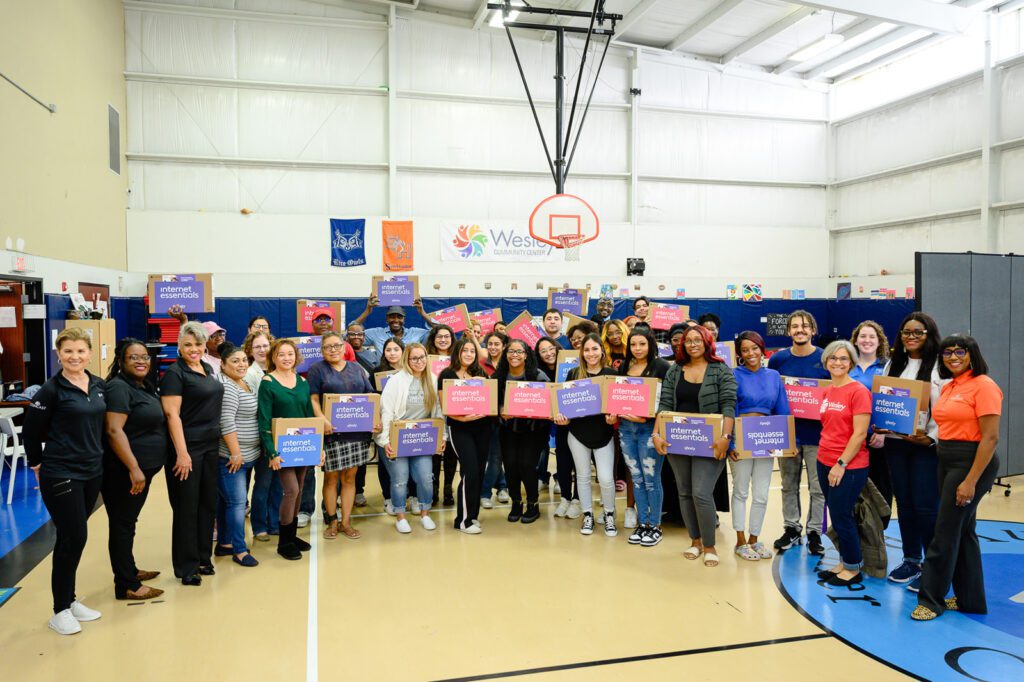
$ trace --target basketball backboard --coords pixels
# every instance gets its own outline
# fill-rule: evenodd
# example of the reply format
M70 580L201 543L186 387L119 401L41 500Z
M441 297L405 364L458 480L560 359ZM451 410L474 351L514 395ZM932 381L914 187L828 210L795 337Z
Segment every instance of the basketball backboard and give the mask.
M584 243L596 239L599 233L599 219L593 208L584 200L577 196L568 194L556 194L545 199L537 205L530 217L529 225L531 236L540 241L562 249L564 241L560 238L575 237L574 243Z

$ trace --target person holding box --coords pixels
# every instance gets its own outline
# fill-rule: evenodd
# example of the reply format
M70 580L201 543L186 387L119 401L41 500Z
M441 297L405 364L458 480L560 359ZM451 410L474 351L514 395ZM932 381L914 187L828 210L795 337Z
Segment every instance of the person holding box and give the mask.
M173 449L167 455L175 461L167 476L168 493L173 511L172 554L175 575L184 585L201 586L201 575L213 575L212 553L213 533L218 496L218 451L220 436L220 421L224 386L214 375L213 368L203 360L207 344L206 328L198 322L188 322L180 328L178 341L179 357L165 372L160 385L161 400Z
M396 338L406 344L416 342L423 342L426 338L428 330L424 328L407 328L404 324L406 315L403 307L399 305L390 305L385 312L387 327L365 328L365 339L368 344L379 349L383 349L384 342L389 338ZM370 293L364 311L352 322L362 325L378 303L377 293ZM429 326L433 328L433 324L425 311L420 298L416 298L413 305Z
M278 535L279 511L282 493L279 478L270 468L266 457L261 455L253 466L253 486L249 518L255 541L270 542L270 535ZM243 348L250 363L244 379L251 392L257 396L267 365L267 357L274 337L269 332L261 328L249 333L243 343ZM250 328L269 326L262 317L256 317L250 324Z
M309 385L306 379L296 373L295 369L302 360L295 342L284 337L274 341L269 352L267 374L263 377L258 395L258 419L261 441L271 469L277 472L283 492L279 515L280 531L277 552L287 560L300 560L302 551L310 550L310 544L297 536L297 520L307 466L282 467L273 434L273 420L277 418L312 418L314 414L312 409ZM319 464L323 464L323 453Z
M439 497L442 468L443 463L444 474L443 506L451 506L455 504L453 492L453 487L457 463L457 457L451 448L451 441L442 454L436 455L433 461L433 478L434 482L433 499L438 501ZM449 325L440 324L433 327L428 334L425 344L428 354L428 365L431 356L452 357L455 333Z
M881 325L871 320L864 320L853 331L850 341L858 351L859 361L851 371L850 376L864 385L870 392L874 375L883 375L889 353L889 344ZM890 507L893 499L892 485L884 451L872 444L869 439L869 478Z
M381 413L382 429L375 437L377 444L383 448L390 461L391 485L391 501L397 516L396 530L402 534L411 533L411 527L405 517L406 497L410 475L415 479L420 497L419 501L421 526L428 531L435 530L437 526L429 515L432 502L433 477L432 468L432 453L410 457L398 456L397 445L390 442L391 423L397 420L410 420L442 417L437 393L432 377L427 369L427 353L425 347L418 343L409 343L405 347L402 359L402 369L390 378L381 395ZM442 435L439 450L443 450L445 443Z
M754 561L771 558L772 554L759 539L765 515L774 461L773 457L739 459L733 449L730 456L733 480L732 507L733 526L737 536L736 554L746 560ZM754 331L744 331L736 338L741 363L734 371L737 387L737 399L736 412L739 417L759 415L789 415L790 411L781 375L774 370L762 367L765 345L762 337ZM753 494L748 528L746 516L747 493Z
M488 458L482 484L481 499L481 507L485 509L493 509L492 492L496 486L498 493L498 500L506 503L509 499L502 463L499 435L499 419L492 420L490 447ZM493 377L509 339L506 335L500 332L494 331L486 336L484 341L486 354L480 362L481 367L489 377Z
M713 443L713 458L682 455L669 455L669 462L674 474L680 502L680 510L691 539L691 547L684 552L686 559L697 560L703 553L705 567L716 567L720 560L715 550L716 512L713 493L731 443L737 391L732 370L716 355L713 338L704 327L696 326L685 331L681 350L668 370L662 388L658 411L666 411L723 415L723 436ZM656 433L651 440L659 454L667 455L668 442Z
M225 341L217 350L222 363L219 377L224 386L224 392L220 422L221 438L219 446L218 508L217 512L219 541L215 551L216 556L233 556L233 561L244 567L255 567L259 563L248 550L245 540L245 513L248 476L255 463L262 456L257 419L258 397L244 380L248 369L248 360L244 349Z
M861 568L863 564L859 533L853 514L853 508L867 482L869 458L865 442L871 417L872 403L870 391L848 374L858 361L857 349L848 341L839 340L830 344L823 353L822 362L831 376L832 384L826 391L821 410L822 420L820 441L817 453L817 472L833 528L838 536L841 561L834 568L819 573L819 578L834 586L847 586L862 582Z
M507 518L508 522L534 523L540 516L538 502L539 491L536 482L536 469L540 452L548 447L549 420L544 418L510 417L505 414L504 405L508 381L549 382L549 377L538 369L534 354L521 339L512 339L506 347L495 375L499 383L498 389L501 412L500 440L505 472L509 486L511 509ZM522 503L522 488L525 484L527 505L524 513Z
M820 421L799 418L794 421L799 451L796 458L782 458L779 463L782 482L784 533L774 543L774 550L782 552L801 542L804 529L807 535L808 551L813 555L821 556L824 552L820 534L824 520L824 497L815 472L821 428ZM788 315L786 329L792 343L790 348L778 351L769 358L768 367L783 376L816 379L828 379L829 375L822 365L822 350L811 343L818 330L814 317L808 311L798 310ZM810 501L805 528L801 525L800 483L804 468L806 468Z
M446 419L449 434L447 439L451 450L458 458L461 475L456 497L457 503L457 512L454 522L455 529L468 534L480 534L481 528L478 518L480 506L482 479L488 458L493 420L485 414L448 415ZM472 338L464 338L456 342L452 355L452 363L439 374L437 390L442 392L445 380L463 380L487 377L478 362L478 347Z
M400 371L402 367L402 358L404 351L404 345L402 341L392 338L388 338L381 349L381 357L371 376L383 372L393 372ZM378 460L378 479L384 500L384 511L393 517L396 513L391 500L391 459L387 457L384 448L374 443ZM417 509L414 513L419 513Z
M56 530L56 541L53 552L51 582L54 612L47 625L61 636L81 632L80 622L98 620L102 614L79 602L76 595L76 573L88 538L88 520L101 489L103 473L103 427L106 409L104 381L86 371L91 355L91 336L83 329L71 327L60 332L55 341L61 370L41 387L26 411L23 433L27 463L34 470L42 499Z
M943 339L939 345L939 376L947 382L932 412L938 427L938 481L940 500L933 539L928 548L922 570L918 604L910 616L916 620L932 620L950 609L975 614L987 614L983 569L976 527L977 508L983 496L990 491L998 473L999 463L995 450L998 443L1003 394L998 386L988 375L988 366L975 339L969 336L954 335ZM951 586L955 597L945 599Z
M321 337L323 360L315 364L307 374L313 414L324 421L323 502L328 523L323 532L323 537L328 540L337 538L339 529L337 506L339 478L341 486L341 509L340 530L348 539L359 539L362 534L351 526L351 516L356 494L356 475L359 467L368 462L371 432L334 432L330 414L324 414L322 407L323 397L328 394L367 394L376 392L366 373L357 363L343 359L344 342L339 332L328 332Z
M555 511L555 518L578 518L582 513L577 492L573 490L574 464L573 457L568 444L568 427L563 425L552 424L555 441L556 469L555 492L561 497ZM557 360L559 351L563 350L549 337L541 337L535 345L534 351L539 369L550 377L557 378ZM542 448L538 465L538 475L540 484L546 486L545 476L549 476L548 469L549 448Z
M578 492L583 516L580 532L584 535L592 535L595 523L591 485L591 456L596 463L597 477L601 492L602 506L604 511L602 520L606 536L611 537L618 535L615 520L615 483L614 474L615 452L612 440L615 435L613 424L617 421L615 416L600 414L567 419L560 411L554 417L555 425L568 427L568 445L573 458L578 480ZM585 336L581 349L582 363L568 376L571 381L616 374L609 366L601 339L595 332Z
M654 419L625 415L619 419L618 433L624 460L630 471L638 515L638 525L628 539L628 543L651 547L660 543L662 538L661 519L664 492L661 478L664 460L651 445L654 423ZM670 365L658 356L656 340L652 332L648 330L631 332L625 345L625 357L617 373L623 376L665 378ZM606 326L607 332L617 321L610 321Z

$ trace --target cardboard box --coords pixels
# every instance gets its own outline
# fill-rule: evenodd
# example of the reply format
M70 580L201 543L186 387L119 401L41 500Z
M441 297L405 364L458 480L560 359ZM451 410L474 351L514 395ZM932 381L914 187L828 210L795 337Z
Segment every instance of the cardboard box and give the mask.
M708 457L714 457L713 444L722 437L723 427L723 416L714 414L701 414L670 412L663 412L658 414L655 425L655 430L668 444L668 454Z
M513 417L552 419L552 410L550 384L545 382L507 381L506 386L502 414Z
M272 435L276 449L281 458L281 467L315 466L320 464L323 445L323 421L318 418L274 418L272 422Z
M312 335L314 331L312 324L313 319L325 314L332 318L332 331L344 332L345 326L345 303L338 301L326 301L299 299L296 303L296 315L298 332Z
M325 394L322 399L322 412L330 420L335 433L371 433L377 427L381 425L380 404L380 395L375 393L369 394Z
M586 288L570 288L566 289L554 287L549 287L547 307L557 309L565 313L569 313L580 316L585 316L588 309L588 297L589 293Z
M689 316L689 306L677 304L669 304L653 302L650 305L648 321L652 329L657 330L668 330L675 324L683 323Z
M556 367L556 377L552 378L557 382L564 382L569 380L570 373L578 367L580 362L580 351L576 350L568 350L562 349L557 352Z
M825 391L831 384L831 380L824 380L783 376L784 388L786 392L791 412L793 417L820 421L820 410Z
M389 444L396 457L408 457L437 454L440 450L440 446L443 435L445 423L443 419L423 419L421 420L396 420L391 423L389 434Z
M388 275L384 276L373 276L372 281L372 290L378 299L378 305L385 307L395 305L406 307L414 306L415 299L419 298L418 276L412 275Z
M469 326L470 322L470 318L466 304L457 304L457 305L439 310L428 315L435 324L445 324L452 328L453 332L460 333L466 330Z
M566 332L573 327L582 322L588 322L596 326L598 326L589 319L570 313L566 312L563 313L564 325L564 331Z
M894 433L906 435L922 434L926 432L929 418L930 384L928 382L876 375L872 381L872 406L871 425L878 429L890 431Z
M427 359L428 365L428 369L436 382L441 372L451 365L451 356L432 355L428 355Z
M667 343L662 343L657 343L658 351L658 356L662 358L675 358L675 351L671 344Z
M297 374L306 374L312 366L323 359L322 348L322 338L319 336L303 336L301 337L288 337L295 343L302 358L296 370Z
M398 372L398 370L391 370L393 371L377 372L374 375L374 380L375 386L378 391L383 391L387 382L390 377Z
M498 411L498 380L476 377L468 379L444 379L441 396L442 410L445 415L465 416L474 415L496 416Z
M737 353L735 341L726 341L724 342L716 342L716 355L723 358L730 368L737 368Z
M771 457L792 457L797 455L797 444L795 432L795 419L790 415L773 415L771 416L751 416L736 418L734 429L734 447L740 459Z
M116 323L114 319L102 319L98 320L66 320L64 329L77 328L84 330L91 337L91 350L90 361L86 367L88 372L100 378L105 377L110 366L115 359L115 351L117 342Z
M559 414L569 419L601 414L603 407L603 385L608 377L601 376L578 380L550 384L552 411L553 416Z
M534 324L533 319L528 311L524 311L513 319L507 326L506 332L510 339L524 340L531 352L544 333Z
M602 412L606 414L635 416L640 417L654 417L658 409L657 398L661 380L656 378L650 378L615 376L607 378L603 384L602 397Z
M150 314L165 314L171 306L180 305L185 313L193 313L214 312L214 302L212 273L194 273L192 274L152 274L148 276L148 297Z
M469 313L470 321L481 323L481 333L485 335L490 333L494 330L495 324L502 321L502 313L500 308L490 309ZM480 342L484 341L481 337Z

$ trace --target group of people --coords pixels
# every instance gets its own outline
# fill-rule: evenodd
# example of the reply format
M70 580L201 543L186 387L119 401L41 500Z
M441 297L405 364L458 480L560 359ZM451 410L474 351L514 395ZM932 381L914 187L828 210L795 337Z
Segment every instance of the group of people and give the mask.
M278 535L277 554L298 561L310 543L297 534L314 467L282 467L273 434L274 418L311 418L323 421L321 508L324 540L361 538L352 521L367 464L375 457L385 507L400 534L413 532L407 512L428 532L438 528L430 515L436 500L455 506L454 529L473 536L482 532L481 511L508 502L507 521L531 524L540 518L539 493L549 482L550 441L554 439L556 518L580 519L580 533L617 536L616 481L630 478L623 521L629 544L652 548L661 542L665 487L661 472L667 459L690 542L683 557L718 566L716 493L724 484L727 461L732 473L731 511L737 557L752 562L774 555L761 539L774 457L739 458L732 439L734 419L750 415L791 415L783 377L828 379L819 420L796 419L797 456L780 458L784 532L772 545L778 553L806 541L811 555L823 555L823 512L827 506L842 562L818 575L831 586L860 583L863 558L853 508L868 481L896 501L905 559L888 577L919 592L913 619L928 620L950 609L984 614L986 606L975 519L978 503L994 482L1002 393L991 379L977 343L966 335L941 338L933 318L918 312L904 318L891 348L880 324L860 323L850 339L815 347L816 321L807 311L794 311L786 323L791 346L770 354L761 335L747 330L735 336L736 369L715 351L721 322L713 313L657 332L649 324L650 300L639 297L628 320L613 320L611 300L601 299L595 316L565 329L561 311L549 308L541 317L542 337L532 346L497 327L485 335L476 323L460 334L424 315L430 329L407 328L402 307L386 309L387 328L364 328L363 323L378 301L371 295L365 311L342 333L319 321L323 359L300 375L301 353L293 339L275 338L265 317L253 318L242 345L235 346L216 323L181 320L177 359L156 382L145 343L129 337L120 341L105 379L85 371L92 351L89 334L71 327L55 340L61 368L40 390L25 414L25 449L58 534L53 556L51 628L64 635L81 631L80 623L101 617L76 599L75 573L87 539L87 521L101 490L108 518L110 559L116 599L150 600L163 592L145 584L160 572L137 568L132 548L136 524L155 475L164 468L173 517L172 556L174 575L183 585L198 586L215 572L213 556L228 556L243 568L259 565L246 541L246 515L257 543ZM446 379L495 378L501 403L508 381L553 382L560 349L577 349L580 359L569 380L612 375L660 379L657 411L720 415L724 425L710 458L672 454L650 418L608 415L544 419L485 415L444 416L441 387ZM879 374L929 382L932 409L925 434L905 436L870 429L872 377ZM335 432L322 406L323 395L380 393L381 424L368 433ZM398 457L389 435L393 421L428 418L447 421L436 455ZM433 355L450 356L450 364L435 378L427 365ZM804 515L798 488L805 470L811 503ZM601 513L596 513L590 477L596 471ZM672 354L663 358L658 344L668 342ZM388 373L382 391L374 379Z

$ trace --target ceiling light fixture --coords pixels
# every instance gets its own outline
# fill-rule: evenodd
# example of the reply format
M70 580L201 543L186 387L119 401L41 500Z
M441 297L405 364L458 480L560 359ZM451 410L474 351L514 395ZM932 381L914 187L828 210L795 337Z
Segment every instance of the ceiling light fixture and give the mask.
M788 60L800 62L806 61L823 53L828 50L832 49L844 42L845 38L842 34L834 33L829 33L824 36L810 45L799 50L790 56Z

